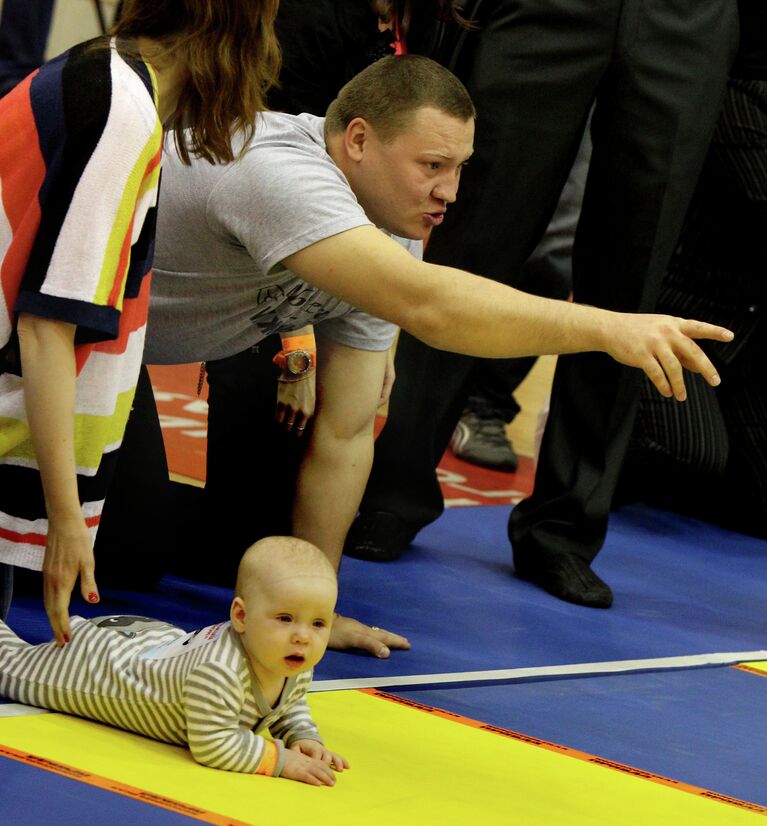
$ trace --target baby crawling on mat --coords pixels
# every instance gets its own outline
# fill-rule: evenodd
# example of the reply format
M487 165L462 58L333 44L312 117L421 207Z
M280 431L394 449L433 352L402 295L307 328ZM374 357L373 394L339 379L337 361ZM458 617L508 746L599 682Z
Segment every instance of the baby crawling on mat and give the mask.
M288 537L270 537L251 546L241 559L229 621L189 633L167 624L138 617L72 618L72 640L62 649L52 642L34 646L21 640L0 621L0 696L23 703L86 717L170 743L188 745L195 759L206 766L233 771L285 777L315 785L334 785L336 772L349 767L346 759L325 749L305 700L314 668L326 650L337 597L336 573L324 554L306 541ZM254 733L268 728L274 740Z

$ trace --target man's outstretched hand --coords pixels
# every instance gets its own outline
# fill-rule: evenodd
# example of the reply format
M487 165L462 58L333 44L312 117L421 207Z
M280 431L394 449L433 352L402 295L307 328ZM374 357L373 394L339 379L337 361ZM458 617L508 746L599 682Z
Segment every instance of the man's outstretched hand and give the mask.
M331 632L328 648L335 650L346 650L355 649L365 651L378 658L389 658L391 649L410 649L410 642L404 637L377 627L366 625L352 618L336 615Z
M684 369L701 374L711 386L716 386L721 382L717 370L695 340L699 338L729 343L735 337L731 330L704 322L663 315L620 313L611 313L606 335L605 351L620 363L642 369L663 397L675 397L679 401L687 400L683 374Z

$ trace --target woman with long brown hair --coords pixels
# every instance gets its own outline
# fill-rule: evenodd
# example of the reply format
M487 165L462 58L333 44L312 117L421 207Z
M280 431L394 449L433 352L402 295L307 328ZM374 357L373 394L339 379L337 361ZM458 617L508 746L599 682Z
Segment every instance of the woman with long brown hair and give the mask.
M78 575L84 599L98 602L92 549L106 490L130 409L141 359L149 289L163 130L174 128L182 159L197 155L213 163L233 160L231 137L238 130L248 137L279 67L279 49L272 29L278 0L126 0L121 17L110 36L78 45L28 77L0 102L0 280L0 563L43 570L45 605L57 643L69 639L68 603ZM0 614L5 612L11 595L7 567L0 579Z

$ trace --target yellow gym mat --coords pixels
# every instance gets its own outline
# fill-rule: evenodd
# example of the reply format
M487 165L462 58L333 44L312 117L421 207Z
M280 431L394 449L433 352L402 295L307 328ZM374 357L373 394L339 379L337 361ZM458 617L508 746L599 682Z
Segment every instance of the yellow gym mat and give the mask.
M743 663L737 666L738 669L758 674L767 677L767 661L760 661L756 662Z
M375 692L343 691L310 695L310 705L328 747L346 756L353 768L339 776L335 788L317 788L286 780L234 774L197 766L187 751L66 715L52 714L0 719L0 753L107 788L164 805L205 821L220 824L265 824L278 818L312 822L313 826L429 826L515 824L631 824L692 823L698 826L762 822L765 809L712 799L699 789L649 780L650 775L583 759L588 756L528 738L522 738L444 713L433 713Z

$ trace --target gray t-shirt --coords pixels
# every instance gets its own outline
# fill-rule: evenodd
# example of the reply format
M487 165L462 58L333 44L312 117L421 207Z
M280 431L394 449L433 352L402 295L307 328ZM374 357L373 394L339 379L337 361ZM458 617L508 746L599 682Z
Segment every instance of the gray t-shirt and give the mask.
M371 223L358 203L346 179L324 149L323 119L308 115L295 116L272 112L259 115L256 133L243 155L232 163L218 166L196 159L189 168L182 165L170 140L164 161L145 355L146 363L176 363L223 358L243 351L274 332L294 330L313 323L319 333L352 348L381 351L392 345L396 330L394 325L371 316L301 280L279 263L286 257L325 238ZM394 238L418 258L422 251L422 242Z

